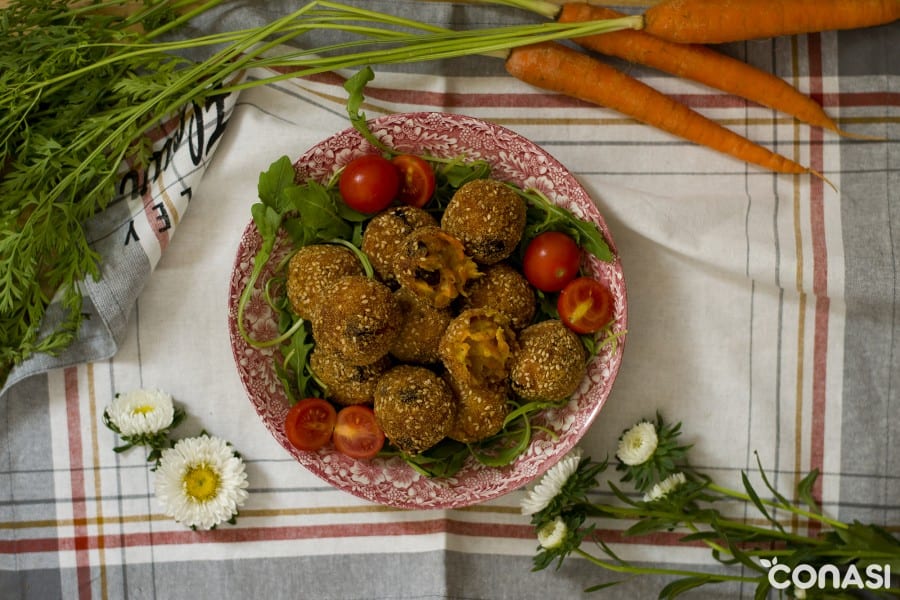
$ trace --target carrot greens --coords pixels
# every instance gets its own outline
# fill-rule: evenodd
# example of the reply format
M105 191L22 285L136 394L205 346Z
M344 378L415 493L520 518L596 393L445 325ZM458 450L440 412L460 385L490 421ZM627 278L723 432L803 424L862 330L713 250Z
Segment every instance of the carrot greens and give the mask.
M544 24L455 32L391 15L324 0L315 0L260 27L175 40L164 39L193 18L216 8L226 0L209 0L198 5L182 0L107 0L93 4L65 0L13 0L0 11L0 382L4 382L14 366L37 353L57 354L73 342L84 317L81 280L101 277L101 258L86 239L84 223L117 199L116 187L123 162L143 168L152 163L153 149L145 135L163 120L193 103L212 101L221 95L296 77L362 65L426 61L457 56L495 53L531 42L638 26L635 19L575 25ZM317 48L300 49L285 47L311 30L332 29L352 39ZM279 211L267 206L254 215L265 229L277 229ZM212 55L196 63L178 54L191 49L207 49ZM44 320L55 297L63 315L53 326ZM243 79L244 71L257 67L277 69L256 78Z

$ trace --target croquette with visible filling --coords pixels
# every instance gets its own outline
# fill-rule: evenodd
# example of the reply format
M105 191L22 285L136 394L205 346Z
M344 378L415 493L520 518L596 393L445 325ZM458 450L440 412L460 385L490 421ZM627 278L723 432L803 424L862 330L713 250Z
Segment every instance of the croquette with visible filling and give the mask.
M326 289L342 277L349 275L363 275L363 267L352 251L344 246L333 244L314 244L301 247L290 259L287 269L286 292L292 308L297 315L306 320L314 320L318 309L328 299L324 296Z
M508 186L499 181L491 179L477 179L464 184L454 194L441 219L441 228L459 239L463 244L467 253L477 262L483 264L494 264L509 257L520 242L526 222L526 204L520 195Z
M421 364L437 363L440 359L438 349L441 338L452 318L450 309L440 309L433 306L408 289L401 287L394 294L403 315L399 334L390 348L390 353L401 362Z
M518 336L519 348L513 357L510 375L511 390L527 401L557 401L567 398L576 391L586 374L586 352L580 338L559 320L547 320L530 326L521 331Z
M440 377L426 367L410 365L398 365L385 372L375 386L374 409L376 419L391 444L407 454L415 455L427 450L445 438L454 422L456 403L449 385Z
M468 288L463 306L467 308L492 308L508 316L512 329L519 330L530 324L536 310L536 299L534 290L523 275L508 263L502 262L483 269L483 276L472 282Z
M340 279L326 290L326 300L319 309L317 318L313 324L313 334L318 344L351 365L365 365L373 363L386 355L399 332L402 319L401 310L391 291L385 284L363 276L347 276Z
M373 402L375 385L381 376L391 364L390 358L386 356L369 365L351 365L318 346L313 351L310 357L310 367L315 376L326 387L326 397L338 404L343 405L364 404Z
M469 281L480 276L476 265L465 253L462 243L451 235L435 226L426 226L412 231L404 240L397 255L396 277L400 285L409 289L438 308L446 308L463 292Z
M512 357L517 347L515 335L509 324L508 318L499 312L486 308L467 309L452 320L440 342L439 351L442 362L451 375L460 382L473 387L490 386L507 380Z
M404 238L414 230L426 226L437 226L437 220L429 213L417 207L404 205L390 208L378 214L371 219L364 230L361 246L362 251L367 255L374 270L384 281L394 280L397 261L396 255Z

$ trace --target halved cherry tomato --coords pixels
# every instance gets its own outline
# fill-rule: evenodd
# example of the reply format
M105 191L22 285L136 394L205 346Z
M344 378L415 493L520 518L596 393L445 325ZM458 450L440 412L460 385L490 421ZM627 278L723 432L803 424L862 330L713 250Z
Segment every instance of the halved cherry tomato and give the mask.
M540 234L531 240L526 248L523 260L523 273L530 284L541 291L550 292L555 292L559 291L575 278L579 270L581 258L581 251L574 239L565 233L554 231L549 231Z
M382 448L385 441L385 435L377 423L373 409L366 405L350 405L341 409L338 413L333 435L334 446L339 452L354 458L364 459L373 458Z
M350 207L357 211L369 214L383 210L396 198L400 188L400 175L398 169L388 160L377 154L359 156L346 165L340 176L338 184L339 191L345 203Z
M570 282L559 294L557 305L559 315L564 324L577 333L582 334L593 333L600 330L613 319L613 298L611 292L603 284L596 280L588 277L579 277Z
M321 398L305 398L293 405L288 412L285 422L285 432L292 445L301 450L315 451L327 444L331 438L335 426L337 413L331 403Z
M414 155L402 154L393 158L392 162L399 171L400 175L400 190L397 198L405 204L420 208L425 206L431 198L436 186L434 170L426 160Z

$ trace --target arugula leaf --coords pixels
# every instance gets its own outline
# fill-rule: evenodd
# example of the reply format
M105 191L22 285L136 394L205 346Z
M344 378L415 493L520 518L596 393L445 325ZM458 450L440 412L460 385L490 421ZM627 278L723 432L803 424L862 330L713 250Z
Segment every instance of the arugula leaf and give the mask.
M522 239L526 241L545 231L561 231L572 236L578 245L602 261L607 262L615 261L615 257L602 232L596 224L579 218L563 208L554 204L540 192L534 189L523 190L511 185L509 185L524 197L528 204L528 216L526 229Z
M418 455L410 455L397 451L388 450L381 454L387 456L396 453L412 468L424 476L440 478L452 477L461 469L470 453L468 445L452 440L446 440Z
M263 241L263 246L268 246L274 243L281 221L281 215L273 208L262 203L256 203L251 206L251 215L255 225Z
M294 330L290 337L281 347L281 353L285 358L283 363L275 362L276 373L281 381L289 402L292 405L302 398L323 395L323 391L314 377L309 366L309 356L316 345L313 341L310 327L308 323L303 323L299 328L295 328L297 319L285 306L281 308L281 317L283 321L283 332Z
M336 238L347 239L352 233L353 225L343 218L342 201L317 182L310 181L303 185L284 189L285 200L297 217L285 222L284 227L296 244L300 246Z
M282 156L273 162L267 170L260 174L258 182L258 196L262 203L280 213L285 211L287 198L285 189L296 187L294 165L288 156Z
M347 110L351 124L362 136L374 146L386 154L395 153L374 136L368 126L366 115L360 109L364 101L363 91L366 84L374 78L374 73L371 67L367 66L348 79L344 84L344 88L348 93Z

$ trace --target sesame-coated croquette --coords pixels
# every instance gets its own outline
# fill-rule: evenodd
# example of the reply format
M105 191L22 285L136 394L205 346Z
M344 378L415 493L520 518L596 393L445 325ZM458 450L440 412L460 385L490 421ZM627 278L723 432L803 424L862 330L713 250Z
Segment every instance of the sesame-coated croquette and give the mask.
M463 246L459 240L436 226L426 226L415 230L406 236L397 255L396 277L401 286L406 287L437 308L447 308L464 290L469 281L480 275L476 265L465 253Z
M486 387L507 381L512 358L517 346L515 335L509 324L508 318L500 313L488 308L467 309L452 320L440 342L439 351L442 362L453 378L466 385L473 387Z
M407 454L415 455L427 450L445 438L453 423L456 409L455 399L447 382L426 367L410 365L398 365L385 372L376 385L374 401L374 410L377 421L391 444Z
M459 239L463 244L467 252L478 264L494 264L509 257L520 242L526 222L526 203L516 191L499 181L490 179L478 179L466 183L455 192L441 219L441 228Z
M373 363L387 354L399 332L402 319L401 310L391 291L385 284L363 276L347 276L340 279L326 290L326 300L318 310L317 318L313 323L313 334L318 344L351 365L365 365Z
M390 358L385 356L371 364L361 366L348 364L335 355L317 347L312 352L309 360L310 368L318 380L324 385L327 398L340 405L364 404L373 402L375 385L380 377L391 364Z
M471 283L467 290L463 308L492 308L508 316L512 329L519 330L531 323L536 310L536 299L534 290L524 276L508 263L502 262L485 268L482 276Z
M387 282L395 278L396 254L404 238L415 229L426 226L437 226L437 221L431 214L418 207L404 205L390 208L374 216L365 227L362 240L361 248L368 257L373 268L380 278Z
M449 309L440 309L423 300L406 288L400 287L394 294L403 315L399 334L390 348L390 352L399 362L426 364L439 362L438 345L453 315Z
M518 334L519 348L513 357L510 375L511 390L527 401L557 401L567 398L577 390L586 373L586 352L580 338L559 320L547 320L527 327Z
M343 246L334 244L314 244L301 247L290 259L287 269L286 292L293 311L300 317L306 320L314 320L316 312L323 303L324 291L344 275L363 275L363 266L351 250Z
M447 372L445 378L453 391L457 404L456 416L447 437L463 443L473 443L482 441L500 431L509 412L509 406L507 401L508 387L505 383L491 386L474 388L456 380Z

